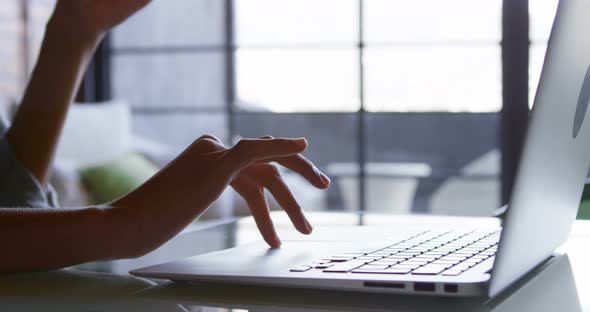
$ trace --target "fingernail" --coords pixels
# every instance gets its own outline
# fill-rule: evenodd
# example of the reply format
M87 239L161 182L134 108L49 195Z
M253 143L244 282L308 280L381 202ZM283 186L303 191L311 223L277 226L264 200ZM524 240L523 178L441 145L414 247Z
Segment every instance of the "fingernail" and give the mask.
M304 138L297 138L299 139L294 139L295 144L298 146L298 147L303 148L307 146L307 140Z
M274 248L279 248L281 245L282 244L279 238L278 237L274 237L273 242L271 247Z
M310 234L313 230L313 228L309 222L310 221L305 220L306 230L307 230L306 234Z
M331 183L331 182L330 178L325 175L326 174L320 173L320 177L322 181L323 181L325 186L329 186Z

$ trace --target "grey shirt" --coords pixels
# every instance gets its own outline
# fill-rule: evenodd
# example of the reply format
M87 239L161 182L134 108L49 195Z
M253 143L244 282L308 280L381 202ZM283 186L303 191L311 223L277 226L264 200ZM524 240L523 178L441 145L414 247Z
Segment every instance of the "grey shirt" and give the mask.
M16 207L23 208L50 208L57 207L57 202L55 194L50 186L46 190L37 180L18 160L13 153L11 147L5 139L5 135L7 124L0 114L0 207L5 207L12 208Z

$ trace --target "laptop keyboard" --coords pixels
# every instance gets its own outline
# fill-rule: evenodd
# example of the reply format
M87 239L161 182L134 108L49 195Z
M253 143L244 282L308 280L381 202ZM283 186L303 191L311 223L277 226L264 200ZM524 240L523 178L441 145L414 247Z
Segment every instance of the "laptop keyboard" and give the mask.
M497 245L500 237L501 229L494 230L456 231L426 231L396 243L371 252L353 252L336 255L306 265L302 265L291 269L290 272L305 272L311 270L319 270L328 273L396 274L431 275L456 276L488 259L494 260L497 249Z

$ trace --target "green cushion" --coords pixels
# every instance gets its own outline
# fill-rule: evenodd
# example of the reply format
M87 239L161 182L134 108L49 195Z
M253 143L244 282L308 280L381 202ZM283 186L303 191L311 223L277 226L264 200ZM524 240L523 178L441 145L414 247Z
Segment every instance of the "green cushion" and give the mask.
M577 219L588 220L590 220L590 184L586 184L583 192L579 210L578 211Z
M586 200L581 202L580 207L578 211L577 219L586 220L590 220L590 200Z
M112 201L125 195L135 189L156 173L158 169L154 164L141 155L136 153L130 153L120 158L101 165L86 168L82 169L81 174L88 189L97 203L103 203Z

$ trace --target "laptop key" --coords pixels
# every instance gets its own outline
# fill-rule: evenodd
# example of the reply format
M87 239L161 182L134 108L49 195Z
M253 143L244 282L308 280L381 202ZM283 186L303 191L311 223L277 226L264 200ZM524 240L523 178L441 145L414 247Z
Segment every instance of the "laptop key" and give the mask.
M383 260L378 260L374 262L370 263L372 264L377 265L394 265L400 262L401 261L397 261L388 259L381 259Z
M451 267L451 269L463 271L465 271L472 267L470 266L464 265L458 264L460 265L457 265L453 267Z
M425 260L431 262L436 260L442 257L442 256L425 255L421 255L414 258L415 259Z
M331 259L351 259L355 257L354 255L343 255L340 254L336 255L332 255L327 258Z
M364 263L360 263L356 262L358 263L339 263L329 268L323 270L323 272L334 273L343 273L351 271L364 265Z
M458 250L454 252L453 251L452 255L465 256L469 257L478 253L479 252L474 251L470 251Z
M415 247L410 249L406 252L410 252L423 253L429 251L435 248L436 247Z
M365 270L383 270L388 268L390 266L388 265L377 265L369 264L361 267L358 269Z
M394 256L390 256L386 258L383 259L387 259L400 260L400 261L405 260L413 257L406 256L392 255Z
M445 246L434 249L431 251L438 252L449 252L449 253L454 251L460 248L447 247L445 244Z
M438 263L432 262L425 266L431 266L444 267L446 269L450 268L454 266L454 264L446 263Z
M355 258L357 260L375 260L383 258L380 256L363 256Z
M314 268L317 269L325 269L333 266L335 264L330 263L326 263L324 264L318 264L314 265Z
M400 269L388 268L390 269L378 270L370 270L356 269L352 271L352 273L356 273L375 274L407 274L411 272L411 269Z
M445 264L445 265L447 264L454 265L460 262L459 260L437 260L431 263L434 264Z
M483 261L483 259L471 258L466 260L462 263L471 263L475 264L479 263Z
M463 248L462 250L471 251L481 251L486 249L484 248L471 245L468 246Z
M336 263L339 262L345 262L353 259L351 258L347 259L343 258L325 258L327 259L322 259L324 260Z
M446 256L442 258L439 259L442 260L455 260L462 261L468 258L464 256L460 256L451 254L451 255Z
M410 260L406 260L408 261L401 262L401 264L409 264L424 265L428 263L427 261L415 261L412 259Z
M408 251L401 252L395 255L398 256L405 256L412 257L417 255L422 254L422 252L412 251L408 250Z
M414 264L398 264L394 265L390 268L399 269L415 269L420 267L422 265Z
M412 274L421 275L436 275L448 269L444 266L431 265L427 265L427 266L422 267L412 271Z
M313 267L306 265L301 265L290 269L290 272L305 272L311 269Z

